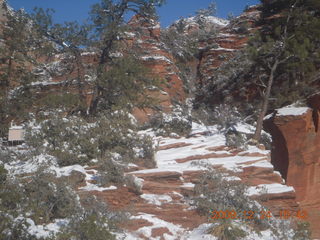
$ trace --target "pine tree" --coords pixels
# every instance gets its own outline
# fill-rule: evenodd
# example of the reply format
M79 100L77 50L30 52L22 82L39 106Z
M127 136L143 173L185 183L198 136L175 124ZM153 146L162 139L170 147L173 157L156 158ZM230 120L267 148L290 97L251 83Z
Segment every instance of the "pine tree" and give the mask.
M95 45L99 50L100 53L98 66L96 70L96 78L92 103L90 107L90 113L97 113L97 110L101 107L109 109L117 105L117 102L113 101L111 96L119 95L122 92L117 92L118 86L110 86L110 83L118 84L115 79L120 80L120 75L123 74L129 76L124 78L128 82L121 81L122 83L132 87L136 92L134 93L138 96L142 94L146 90L138 86L141 82L147 83L145 81L141 81L141 75L134 69L137 65L132 68L127 68L132 64L131 60L126 60L125 58L119 61L115 61L111 54L117 51L120 44L121 46L121 35L127 29L125 18L126 14L136 14L147 19L155 18L155 7L163 4L164 0L123 0L119 1L103 0L100 3L93 5L91 12L91 18L95 35ZM122 70L117 68L122 64L126 64L127 73ZM117 70L113 70L108 74L109 69L119 69ZM127 100L133 100L132 95ZM119 73L119 76L114 76L115 73ZM135 73L139 74L134 77Z
M51 9L46 10L39 8L35 8L32 18L34 22L35 27L38 33L45 39L42 40L51 42L53 44L43 44L48 47L43 48L43 53L48 54L60 53L64 53L69 59L72 64L71 65L70 74L74 71L76 72L76 77L79 103L77 104L76 109L73 109L74 113L80 111L82 115L86 115L85 75L86 75L85 68L81 54L84 48L89 45L89 33L90 27L85 24L80 24L77 22L65 22L62 24L54 24L52 20L52 13L55 12Z
M310 77L310 73L315 71L315 64L319 59L319 31L317 28L320 23L318 16L319 11L310 10L318 4L313 1L304 0L284 1L262 1L263 5L263 16L264 26L260 31L255 39L251 41L250 46L251 55L255 63L261 67L261 85L264 89L264 93L255 133L253 139L259 142L262 129L263 119L268 110L270 96L274 92L272 87L275 81L281 86L280 78L286 75L290 75L296 78L289 91L293 92L306 83ZM270 16L277 16L273 20L270 21Z
M35 79L30 70L35 63L33 51L36 47L29 18L25 12L21 10L13 13L7 10L6 10L4 19L1 23L3 29L0 33L1 44L0 48L0 121L1 125L0 136L5 136L7 132L7 128L6 127L9 120L15 117L23 118L27 112L28 106L31 106L30 83ZM4 4L4 10L6 8L6 4Z

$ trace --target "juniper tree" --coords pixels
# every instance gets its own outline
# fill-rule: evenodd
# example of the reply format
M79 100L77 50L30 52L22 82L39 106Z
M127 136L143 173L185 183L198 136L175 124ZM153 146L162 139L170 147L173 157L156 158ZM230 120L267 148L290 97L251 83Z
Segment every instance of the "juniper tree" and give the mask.
M295 79L288 90L291 94L295 91L301 91L302 86L307 84L311 72L315 71L315 64L319 59L319 43L320 31L317 29L320 23L319 16L319 8L315 8L320 4L316 1L308 0L300 0L282 1L273 2L263 1L263 21L269 21L259 32L256 38L250 42L251 57L260 70L260 86L264 89L260 112L258 117L256 129L253 139L259 142L261 135L263 119L268 110L269 100L273 90L273 85L276 80L281 87L281 78L285 75L289 75ZM270 16L276 16L274 20L270 22Z
M30 69L35 62L34 56L32 52L36 47L35 45L29 20L26 13L24 11L20 10L16 12L12 12L5 10L5 16L1 24L3 27L0 33L1 44L0 45L0 63L1 61L0 70L0 121L1 125L0 136L4 136L6 133L6 129L7 121L11 118L22 115L26 112L27 108L30 104L31 98L29 86L32 81L34 81L34 77L32 73L30 73ZM6 9L6 5L4 2L3 8ZM17 91L10 91L14 89L15 87Z
M80 111L83 116L86 112L85 106L86 104L85 85L86 85L85 78L86 73L85 70L85 66L81 54L86 46L88 46L90 41L89 34L90 27L86 24L80 24L77 22L65 22L62 24L53 23L52 16L53 10L49 9L45 10L41 8L35 8L33 13L31 16L38 34L42 37L44 41L48 41L53 44L44 44L47 48L43 48L43 52L47 55L58 53L63 53L71 63L70 74L74 72L76 73L76 77L78 96L79 101L75 109L72 110L75 112Z
M129 100L133 100L133 93L135 95L134 99L142 99L137 96L142 95L145 90L144 87L146 83L145 76L141 76L141 72L137 71L139 62L137 58L133 61L125 57L119 60L114 60L113 54L119 50L117 47L121 44L121 37L127 28L125 17L131 14L135 14L147 19L155 18L155 7L160 5L165 1L161 0L122 0L118 1L106 0L101 0L100 3L93 5L91 12L91 19L93 24L95 44L99 51L99 61L96 73L96 78L92 103L90 109L90 113L95 113L103 104L108 110L118 103L111 99L117 96ZM125 69L118 69L122 65ZM126 97L126 95L130 89L132 90ZM117 72L121 75L114 76ZM109 69L115 69L108 73Z

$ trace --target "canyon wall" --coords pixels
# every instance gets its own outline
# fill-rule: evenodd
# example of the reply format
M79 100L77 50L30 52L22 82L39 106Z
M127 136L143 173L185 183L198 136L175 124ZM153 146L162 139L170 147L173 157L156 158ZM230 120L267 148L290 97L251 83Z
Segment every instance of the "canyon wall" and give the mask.
M315 96L309 100L310 108L304 107L287 107L277 110L265 120L265 129L271 134L273 139L272 150L272 163L277 171L278 170L286 181L286 184L294 187L300 207L308 213L308 220L311 224L314 238L320 238L320 229L318 226L320 223L320 147L319 116L319 96Z

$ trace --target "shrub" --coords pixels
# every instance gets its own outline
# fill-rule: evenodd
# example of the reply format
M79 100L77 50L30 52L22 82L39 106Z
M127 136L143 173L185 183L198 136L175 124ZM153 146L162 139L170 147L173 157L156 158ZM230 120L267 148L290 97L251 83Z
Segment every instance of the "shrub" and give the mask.
M100 161L99 172L97 180L99 185L102 186L110 184L114 184L118 185L123 184L125 180L124 175L123 166L119 165L118 163L114 162L111 156L109 156L111 157Z
M74 94L68 93L58 94L54 93L56 94L49 94L42 98L41 101L41 105L43 105L45 109L45 110L54 109L58 109L58 108L62 109L66 109L66 110L74 108L78 105L80 100L78 96Z
M57 240L67 240L71 239L84 240L116 240L115 236L111 233L109 228L107 224L108 224L108 219L104 216L102 216L96 213L85 212L73 217L68 225L63 228L61 233L57 235Z
M171 114L166 114L162 113L156 115L151 118L150 123L151 127L155 130L157 135L166 136L170 136L172 133L177 134L181 136L185 136L189 134L192 128L192 119L186 107L176 106L172 112Z
M107 207L105 203L98 201L96 197L91 195L83 196L81 203L83 209L79 211L70 218L70 222L66 225L61 228L61 233L57 235L57 240L67 240L71 239L84 240L114 240L115 236L110 232L113 231L118 230L117 225L120 222L124 221L123 215L116 212L111 212Z
M230 176L225 172L216 170L209 168L201 177L198 184L197 183L194 189L194 196L192 199L199 213L205 215L213 211L235 211L239 217L242 214L244 210L249 210L257 213L263 210L258 203L250 199L247 195L247 187L239 181L225 179ZM218 225L213 225L211 231L211 232L226 235L231 234L242 235L242 231L236 224L230 228L228 227L233 223L226 221L229 219L215 219ZM265 219L261 219L255 214L250 221L258 227L263 229L268 227L270 223ZM237 220L237 224L249 226L245 219L236 220L232 219L235 223ZM223 239L229 239L227 238L220 238ZM232 239L238 239L236 238L229 238Z
M79 208L79 204L77 200L77 197L73 190L62 181L58 179L52 174L44 171L40 169L32 176L24 186L25 190L25 194L29 200L28 203L28 208L31 214L30 218L32 218L36 224L47 223L56 218L65 218L77 212Z
M235 127L238 123L242 121L242 117L238 110L235 108L227 104L222 104L215 106L212 113L213 114L212 118L212 122L213 122L217 125L219 130L223 132L227 132L231 130L235 130Z
M118 111L111 113L103 113L92 121L95 123L90 123L81 118L74 117L67 119L62 119L54 117L41 123L40 128L36 131L28 131L26 138L27 143L35 149L56 157L59 165L64 166L76 164L84 164L88 163L93 159L105 159L110 158L110 154L119 154L117 161L124 163L137 162L142 161L148 166L154 166L152 139L145 136L141 136L136 132L136 128L130 115L125 112Z
M229 219L221 221L217 224L215 224L210 228L208 233L209 233L217 237L218 239L219 240L237 240L243 238L247 236L247 233L238 226L232 222L233 221Z
M307 240L311 239L311 236L310 223L301 221L298 221L296 224L294 233L293 240L298 240L302 239Z
M22 218L18 219L13 219L12 217L0 212L0 219L1 217L0 226L0 240L37 240L38 238L34 236L31 235L28 231L28 225L25 219Z
M7 178L7 171L2 164L1 166L0 164L0 187L4 184Z
M225 134L226 140L226 146L236 148L242 148L246 146L246 144L247 138L246 140L246 135L238 132L239 131L229 129Z

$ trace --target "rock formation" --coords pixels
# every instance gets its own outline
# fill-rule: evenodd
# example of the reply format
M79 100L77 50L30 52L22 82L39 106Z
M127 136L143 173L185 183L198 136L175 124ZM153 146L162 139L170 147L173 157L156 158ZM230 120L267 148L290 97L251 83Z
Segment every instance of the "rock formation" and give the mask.
M319 96L315 95L308 101L311 108L301 107L287 107L279 109L265 120L265 129L271 134L273 139L272 148L272 162L276 170L280 171L288 186L293 186L296 191L297 200L301 208L309 213L308 220L311 224L313 232L313 237L320 238L320 228L319 230L320 217L320 134L318 130L319 122Z

